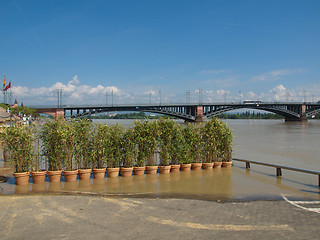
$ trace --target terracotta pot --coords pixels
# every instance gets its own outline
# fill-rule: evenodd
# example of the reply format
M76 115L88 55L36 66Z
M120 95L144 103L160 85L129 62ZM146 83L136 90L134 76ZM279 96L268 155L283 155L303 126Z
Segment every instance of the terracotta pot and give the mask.
M222 164L222 162L214 162L214 168L220 168Z
M146 174L153 174L151 175L157 174L158 166L146 166Z
M91 175L92 169L79 169L78 172L80 181L81 180L86 180L90 179Z
M191 169L193 170L197 170L197 171L201 170L202 166L202 163L191 163Z
M181 167L181 171L190 171L191 169L191 164L181 164L180 169Z
M34 172L31 172L32 177L33 181L34 184L38 184L43 183L45 182L46 172L47 171L38 171Z
M65 180L65 182L75 182L77 178L78 172L78 170L73 170L71 171L63 171L64 176Z
M22 173L13 173L14 177L15 177L15 181L16 185L27 185L29 182L29 177L30 173L28 172L24 172Z
M171 166L159 166L159 173L162 174L169 174L171 169Z
M212 170L212 169L214 165L213 161L212 163L202 163L202 166L203 170Z
M59 171L47 171L48 176L49 178L49 182L60 182L61 178L62 170L57 170Z
M99 169L95 169L91 170L93 171L94 178L97 179L103 179L105 176L106 168L101 168Z
M134 176L135 175L144 175L145 171L145 166L141 167L133 167Z
M232 161L227 161L229 162L222 162L222 167L232 167Z
M114 178L119 176L119 169L121 168L107 168L107 174L108 178Z
M132 176L133 167L127 168L121 167L120 170L121 176L124 177L128 177Z
M170 173L171 172L179 172L180 170L180 165L171 165Z

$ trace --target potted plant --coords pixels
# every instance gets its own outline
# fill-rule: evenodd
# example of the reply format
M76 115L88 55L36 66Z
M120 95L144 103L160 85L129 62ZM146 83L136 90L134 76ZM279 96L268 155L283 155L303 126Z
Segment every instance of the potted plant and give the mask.
M1 136L10 157L10 163L14 168L14 174L16 185L24 185L28 184L31 166L34 156L34 133L32 127L26 126L27 127L15 125L10 127L6 128Z
M147 122L149 121L136 121L134 127L134 128L136 135L138 150L137 164L147 163L146 169L146 173L149 174L156 174L157 172L158 167L155 162L155 152L157 147L158 125L157 121Z
M171 159L170 163L171 167L170 172L178 172L180 171L181 161L183 157L184 146L185 142L184 143L184 138L181 126L178 124L174 124L173 129L173 134L171 147L169 148L170 152Z
M134 162L133 167L133 171L134 175L144 175L145 173L145 162L147 157L145 156L144 155L144 151L143 151L141 146L139 145L143 143L142 129L144 128L144 124L143 123L139 121L135 121L133 132L134 135L137 148L137 156Z
M203 141L202 150L203 168L204 170L208 169L212 169L213 166L219 166L218 160L217 149L217 138L219 133L218 128L218 124L219 126L217 119L214 118L207 122L201 129L202 141Z
M145 148L140 144L143 144L144 138L143 133L143 129L145 126L147 122L135 121L135 122L132 134L134 135L136 148L137 148L136 156L135 160L133 164L133 171L134 175L144 175L146 167L145 168L145 164L147 156L145 156Z
M48 171L47 171L50 182L60 182L62 170L62 166L64 161L65 154L62 147L63 145L63 139L62 139L64 120L61 118L53 120L49 120L45 122L40 133L40 138L42 141L42 146L41 150L44 157L45 155L48 166Z
M121 139L123 132L123 127L118 124L109 127L109 130L107 134L108 141L107 154L107 173L108 177L118 177L119 173L119 167L121 155Z
M78 170L79 169L75 169L74 163L73 160L75 151L76 139L76 133L77 135L75 124L76 126L76 121L72 121L68 122L64 121L61 133L62 143L62 147L64 155L64 172L63 170L64 177L66 182L75 182L77 178Z
M35 149L37 150L34 158L33 159L32 169L31 173L32 179L34 184L44 183L45 182L46 172L47 174L46 170L43 170L42 167L43 158L42 158L40 150L40 140L39 131L35 131L35 139L36 147Z
M231 130L226 123L221 123L221 133L220 146L219 144L221 151L220 149L222 160L222 167L231 167L232 165L232 156L233 144L232 139L233 141L233 136Z
M92 170L92 161L91 154L92 150L91 137L91 128L92 124L90 120L84 119L77 119L74 124L76 134L75 137L75 159L78 166L78 172L80 181L81 180L86 180L90 179L91 174Z
M199 124L187 123L186 127L183 130L185 141L188 146L189 151L187 154L191 161L191 169L194 170L201 170L202 165L201 161L202 141L202 136L200 131L201 127L201 125Z
M92 135L92 150L93 172L94 178L99 179L100 179L104 178L106 169L106 160L108 144L109 139L107 138L109 127L109 126L105 124L101 124L99 121L99 123L95 125Z
M188 135L188 129L186 128L182 128L181 130L182 134L182 138L180 142L180 149L181 147L180 154L180 170L183 171L190 171L191 169L191 164L192 160L191 155L191 140Z
M170 164L172 156L171 151L171 150L173 143L175 126L175 122L173 120L161 118L159 122L159 146L160 152L159 154L160 158L159 173L161 174L165 174L170 173L171 166Z
M120 172L122 177L127 177L132 176L133 167L132 167L137 158L138 153L136 139L136 134L134 129L130 128L123 133L121 140L121 165Z

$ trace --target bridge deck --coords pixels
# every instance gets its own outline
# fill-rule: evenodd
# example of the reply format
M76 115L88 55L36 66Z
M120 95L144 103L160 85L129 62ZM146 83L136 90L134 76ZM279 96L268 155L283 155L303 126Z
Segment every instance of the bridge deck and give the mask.
M64 113L64 117L83 117L89 115L106 112L131 111L138 111L156 113L173 116L179 118L189 121L203 120L212 118L222 113L239 109L251 109L267 111L283 116L287 120L303 121L312 116L320 112L320 103L304 103L292 102L288 103L282 102L263 102L257 101L255 102L236 103L236 102L223 103L213 102L215 103L189 104L180 103L160 104L140 104L94 105L65 105L60 108ZM35 108L40 112L45 112L47 113L51 111L57 113L58 111L56 107L53 108L36 106Z

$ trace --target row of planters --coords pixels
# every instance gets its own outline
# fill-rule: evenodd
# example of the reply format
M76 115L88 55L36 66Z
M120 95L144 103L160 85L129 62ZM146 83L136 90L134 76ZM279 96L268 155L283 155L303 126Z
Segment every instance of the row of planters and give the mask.
M120 171L121 176L131 176L133 171L135 175L150 174L156 174L158 169L160 173L165 173L181 171L206 169L212 169L213 166L218 167L222 164L230 167L232 154L232 136L230 128L218 119L213 119L204 124L189 124L183 125L176 123L172 120L164 119L157 121L136 121L132 128L125 129L120 125L93 124L89 120L79 119L68 122L61 119L47 121L41 129L33 127L14 126L6 129L2 135L2 139L9 154L11 163L15 169L16 184L27 184L31 173L34 183L44 182L47 173L50 182L60 182L62 172L66 181L76 181L77 175L82 179L90 179L92 171L95 178L104 178L106 170L108 177L117 177ZM160 158L159 167L156 159L157 151ZM42 170L42 161L45 161L46 170Z

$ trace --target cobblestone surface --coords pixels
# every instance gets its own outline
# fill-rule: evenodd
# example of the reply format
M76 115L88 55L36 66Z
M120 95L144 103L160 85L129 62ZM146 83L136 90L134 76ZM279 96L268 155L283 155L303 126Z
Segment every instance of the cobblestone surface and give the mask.
M309 211L308 208L301 208L287 201L267 201L233 202L220 203L211 201L207 201L184 199L159 199L137 198L114 198L97 196L57 195L33 195L21 196L0 196L0 221L1 225L0 232L1 239L124 239L320 239L320 213ZM320 206L319 202L309 205L315 208Z

